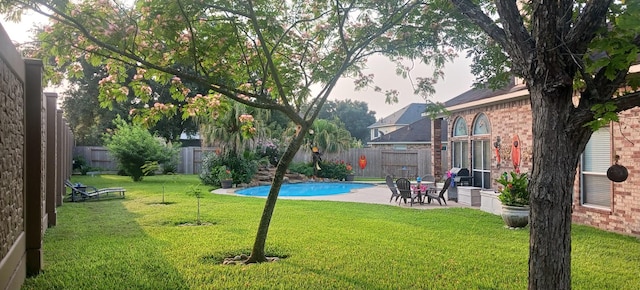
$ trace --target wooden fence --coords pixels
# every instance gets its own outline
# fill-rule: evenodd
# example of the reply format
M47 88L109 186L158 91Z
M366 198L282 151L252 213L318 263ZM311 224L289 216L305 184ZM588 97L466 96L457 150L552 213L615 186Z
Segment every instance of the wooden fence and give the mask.
M432 175L431 149L397 150L370 148L359 148L337 153L326 153L322 155L323 162L342 162L349 163L353 166L356 176L381 178L387 175L391 175L395 177L408 177L413 178L417 176ZM83 156L89 166L99 169L113 171L117 170L117 164L104 147L86 146L79 146L75 148L75 156ZM191 174L197 174L201 173L202 159L207 152L213 152L215 148L189 147L182 147L179 156L178 173ZM301 150L294 158L294 162L311 162L311 151ZM361 169L358 162L363 155L367 162L365 167ZM444 171L448 170L445 156L442 161Z

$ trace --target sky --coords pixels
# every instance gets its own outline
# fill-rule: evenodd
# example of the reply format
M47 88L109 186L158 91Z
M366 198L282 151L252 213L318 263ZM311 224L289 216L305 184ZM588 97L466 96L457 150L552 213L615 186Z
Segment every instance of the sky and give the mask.
M371 89L367 89L358 91L354 89L353 80L345 78L339 80L329 99L338 100L348 99L366 102L370 111L376 111L376 119L381 119L412 103L425 103L423 97L414 94L410 79L405 79L395 74L395 65L381 56L372 56L367 63L368 69L364 70L364 74L374 74L374 84L384 89L395 89L399 91L398 104L386 104L384 94L376 93ZM471 89L474 78L469 69L470 60L462 57L451 63L446 64L444 80L440 80L436 85L436 93L428 100L439 102L444 102ZM46 17L29 13L23 17L23 21L19 23L9 22L0 17L0 23L13 41L19 43L29 41L31 35L29 31L36 23L46 23ZM429 67L423 64L417 64L412 73L413 76L430 75L432 71ZM62 89L48 88L49 91L57 91L61 95Z

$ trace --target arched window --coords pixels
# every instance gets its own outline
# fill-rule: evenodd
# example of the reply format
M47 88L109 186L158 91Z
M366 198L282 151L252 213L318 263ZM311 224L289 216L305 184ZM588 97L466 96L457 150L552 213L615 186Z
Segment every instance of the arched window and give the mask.
M467 128L467 124L464 118L458 117L460 118L457 118L454 124L453 136L455 137L462 136L466 136L468 135Z
M490 188L492 183L490 174L491 168L491 146L490 137L491 129L488 117L485 114L481 113L476 116L473 125L473 136L478 138L473 138L472 143L472 168L473 166L472 174L474 178L473 181L474 186L485 188Z
M452 167L465 168L469 169L469 143L467 138L459 138L456 140L452 140ZM455 120L452 133L454 137L464 137L468 136L467 124L464 118L460 117Z
M474 122L473 129L473 135L487 135L491 133L490 124L488 117L484 114L480 113L476 118Z

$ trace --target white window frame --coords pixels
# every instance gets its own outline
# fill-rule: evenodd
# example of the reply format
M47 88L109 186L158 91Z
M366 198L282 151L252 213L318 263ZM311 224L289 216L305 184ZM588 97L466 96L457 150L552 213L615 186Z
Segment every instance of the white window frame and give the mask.
M489 118L483 113L479 113L476 117L473 124L471 132L473 132L473 136L478 138L474 138L471 148L471 152L473 152L472 159L471 175L474 176L473 185L481 187L486 189L491 187L491 144L490 139L491 127ZM480 146L479 148L481 153L480 156L476 156L476 146ZM481 125L485 127L482 130L476 127ZM484 132L477 135L477 132L482 131ZM477 178L478 174L482 178ZM486 178L487 184L484 183ZM478 168L475 167L479 164Z
M608 167L612 164L611 159L611 145L612 139L609 127L604 127L593 133L582 154L580 170L580 201L581 205L591 207L603 209L611 209L611 197L612 193L611 188L611 181L607 178L606 173ZM590 202L590 200L595 200L595 202ZM594 192L589 191L593 188Z

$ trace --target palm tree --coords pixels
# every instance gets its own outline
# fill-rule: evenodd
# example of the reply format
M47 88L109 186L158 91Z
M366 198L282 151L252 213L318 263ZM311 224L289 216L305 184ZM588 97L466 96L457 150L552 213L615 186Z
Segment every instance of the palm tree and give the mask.
M239 152L248 149L254 148L255 144L254 140L264 139L267 135L267 127L264 125L271 115L268 110L253 108L237 102L233 102L228 111L214 120L210 118L199 120L201 137L203 146L218 146L223 151ZM252 134L243 133L242 127L244 124L241 120L242 115L251 115L253 118L252 125L255 130Z

